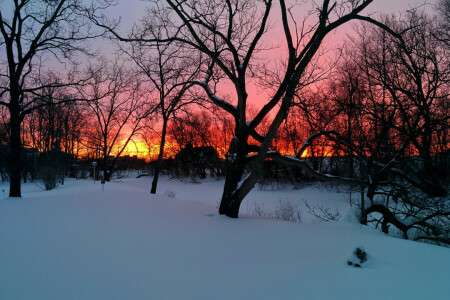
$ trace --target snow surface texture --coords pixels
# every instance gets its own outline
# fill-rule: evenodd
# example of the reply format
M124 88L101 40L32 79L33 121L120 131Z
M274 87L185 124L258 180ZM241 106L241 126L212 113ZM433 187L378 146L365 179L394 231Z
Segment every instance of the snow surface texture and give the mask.
M162 180L158 195L149 195L150 177L140 180L125 180L106 184L104 193L99 182L68 180L65 185L49 192L42 191L33 184L24 185L23 199L0 198L0 299L254 299L450 299L450 250L446 248L389 237L356 224L340 222L314 223L297 223L244 216L237 220L218 216L215 205L207 204L202 195L216 195L210 202L219 201L220 184L191 185L176 181ZM368 258L361 269L347 266L347 260L357 246L367 250ZM304 192L292 190L283 192L292 196ZM259 192L278 198L277 192ZM169 190L174 192L175 197L163 196ZM321 194L320 190L312 194L317 198ZM330 195L323 192L324 198Z

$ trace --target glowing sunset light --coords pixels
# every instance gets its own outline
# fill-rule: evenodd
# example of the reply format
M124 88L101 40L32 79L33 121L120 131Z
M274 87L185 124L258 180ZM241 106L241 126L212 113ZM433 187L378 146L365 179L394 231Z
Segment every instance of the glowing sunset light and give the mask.
M154 140L151 144L150 150L146 142L138 139L137 140L128 144L122 154L122 156L136 156L139 158L146 159L146 161L151 161L156 160L159 153L159 140ZM164 158L171 158L175 156L178 150L177 144L173 142L167 141L165 144L165 149ZM118 152L114 152L113 155L114 155Z
M267 50L263 50L259 55L267 59L267 64L273 67L285 58L287 54L286 45L282 31L281 17L279 9L279 4L275 4L271 17L272 27L263 37L262 43L267 46ZM112 17L121 16L124 21L121 26L128 29L134 23L130 20L137 20L137 16L141 16L147 4L121 1L118 6L110 8ZM369 13L384 14L388 14L398 12L421 4L421 2L416 0L401 0L397 1L385 0L379 0L373 2L369 7ZM143 141L136 138L133 143L131 141L121 155L134 155L147 160L155 160L159 152L159 143L157 139L153 140L149 149L148 144ZM247 82L248 103L259 109L266 103L270 97L269 95L273 92L269 87L265 88L259 85L252 79ZM324 43L324 47L329 49L338 48L341 46L346 36L353 30L351 24L349 23L327 36ZM219 83L218 88L219 92L218 95L223 97L235 105L235 91L231 83L224 80ZM319 156L332 156L337 155L335 150L330 146L323 146L315 145L313 154L309 147L302 155L302 157ZM180 147L176 143L167 141L164 148L166 149L164 157L174 157ZM285 154L294 155L298 149L296 149L290 145L282 145L279 141L280 145L274 144L273 146L280 149L280 154ZM296 8L295 14L302 17L307 13L311 3L305 3L303 6ZM214 147L221 158L225 158L228 146L217 146L218 142L213 142ZM319 63L323 63L327 58L320 58ZM311 20L315 20L312 16ZM198 108L193 108L194 111Z

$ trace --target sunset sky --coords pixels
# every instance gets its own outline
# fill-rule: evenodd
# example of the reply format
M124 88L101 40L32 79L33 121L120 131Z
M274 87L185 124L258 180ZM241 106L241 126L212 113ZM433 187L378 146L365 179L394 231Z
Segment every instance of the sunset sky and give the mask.
M119 5L108 9L108 16L114 18L120 18L121 22L120 31L124 34L129 31L133 23L137 21L145 15L145 8L152 4L148 2L134 0L132 1L120 1ZM381 14L397 14L410 8L423 5L426 10L431 11L437 0L375 0L364 13L367 14L374 14L374 16ZM284 43L283 35L277 34L277 26L280 26L278 7L277 1L274 1L274 7L271 18L274 28L266 34L264 42L270 42L279 45ZM329 35L325 41L326 46L330 48L337 47L341 45L347 34L352 33L352 24L347 24ZM257 107L263 105L267 97L265 93L257 90L254 86L249 85L249 103ZM138 155L148 157L148 152L147 148L143 142L137 141L135 144L132 143L128 145L127 150L125 154L136 155L136 148L139 148ZM283 55L285 52L283 46L279 46L278 49L273 50L274 57ZM309 1L306 1L305 8L309 8Z
M117 6L108 8L105 13L111 18L121 19L120 31L124 36L129 31L132 25L145 15L145 8L153 4L147 1L131 0L128 1L120 0ZM428 0L423 4L426 0L375 0L364 13L367 14L388 14L392 13L397 14L410 8L423 5L425 9L431 12L437 0ZM278 34L280 30L280 26L278 1L274 1L274 6L272 13L271 20L274 28L267 33L263 40L266 43L270 43L277 48L272 50L270 60L274 60L281 57L286 54L284 46L284 38L282 34ZM347 24L335 32L331 33L325 41L324 46L330 48L341 45L346 35L352 33L351 25ZM260 107L265 103L267 96L265 92L257 89L250 83L248 84L249 102L256 107ZM141 142L136 140L136 143L130 143L125 154L133 155L136 154L136 148L139 148L139 155L148 156L148 151L146 146ZM103 38L94 42L94 47L99 48L102 54L106 54L113 51L113 45ZM0 1L0 8L3 10L11 7L13 1ZM305 2L299 11L300 13L309 8L311 1L299 0L299 3ZM302 19L301 14L298 19ZM234 95L230 95L232 99ZM3 57L4 54L0 53Z

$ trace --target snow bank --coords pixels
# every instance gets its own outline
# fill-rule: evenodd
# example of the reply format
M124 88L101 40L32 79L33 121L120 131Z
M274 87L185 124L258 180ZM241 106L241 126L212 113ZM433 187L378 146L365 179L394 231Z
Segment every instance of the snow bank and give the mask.
M69 181L54 191L46 192L33 188L20 199L0 199L0 299L324 299L448 299L450 295L449 280L450 250L445 248L393 238L364 230L359 225L341 222L331 223L303 224L243 217L235 220L216 215L216 206L177 198L181 196L194 199L195 193L190 194L191 185L185 185L185 192L181 195L179 186L171 188L178 191L176 198L150 194L135 182L125 181L107 184L103 193L100 185L87 181ZM362 269L347 266L347 259L355 248L363 245L369 258Z

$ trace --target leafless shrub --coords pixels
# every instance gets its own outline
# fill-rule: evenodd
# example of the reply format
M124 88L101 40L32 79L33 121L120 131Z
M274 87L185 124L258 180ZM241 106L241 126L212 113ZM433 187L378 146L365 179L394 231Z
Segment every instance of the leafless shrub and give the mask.
M326 208L321 205L311 205L305 200L303 200L307 208L309 213L315 217L320 221L339 221L342 216L341 215L337 209L336 210L335 212L332 212L330 208Z
M266 217L273 218L273 213L264 208L264 203L260 203L254 202L253 207L252 209L249 209L248 205L247 208L247 212L251 215L261 217Z
M52 190L56 188L58 182L57 179L57 175L58 175L57 171L53 166L49 165L45 165L41 167L40 174L42 178L44 184L45 190Z
M284 201L280 199L279 204L274 213L274 218L277 219L288 221L297 222L301 222L302 220L301 214L301 210L299 207L299 205L288 200Z
M166 196L171 198L175 198L176 194L174 191L168 190L163 194Z
M296 204L288 200L280 200L278 205L273 212L266 210L263 203L254 202L254 207L250 210L247 206L247 210L250 215L275 219L294 222L301 222L302 220L300 207Z

